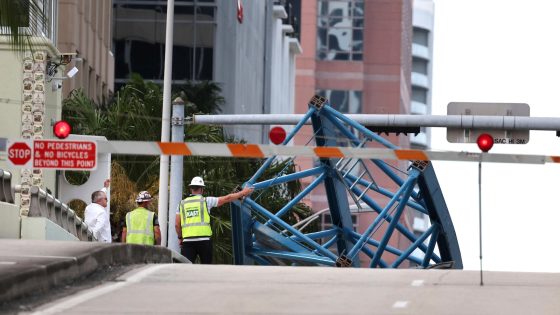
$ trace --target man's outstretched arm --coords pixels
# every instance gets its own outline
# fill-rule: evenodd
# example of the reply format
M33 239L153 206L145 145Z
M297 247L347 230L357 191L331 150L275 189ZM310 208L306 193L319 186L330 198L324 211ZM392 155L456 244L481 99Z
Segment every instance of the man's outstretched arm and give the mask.
M222 205L239 199L247 196L251 194L254 190L254 188L250 187L245 187L244 189L238 192L229 194L228 195L219 197L217 205L218 207Z

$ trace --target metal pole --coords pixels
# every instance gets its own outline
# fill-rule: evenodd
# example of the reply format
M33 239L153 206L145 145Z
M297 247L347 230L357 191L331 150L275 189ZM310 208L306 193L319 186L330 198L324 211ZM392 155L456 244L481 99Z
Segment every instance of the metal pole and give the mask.
M407 115L385 114L346 114L343 115L365 126L392 127L442 127L466 129L487 129L510 130L549 130L556 131L560 130L560 118L552 117L501 116L461 115ZM248 115L196 115L186 118L187 123L199 124L234 125L260 125L264 124L279 125L296 125L305 116L301 114L258 114L252 115ZM306 124L311 124L309 120Z
M479 247L480 269L480 285L483 286L483 274L482 255L482 226L481 197L481 183L482 161L482 157L484 153L481 153L478 166L478 175L479 201Z
M176 210L182 198L183 180L183 155L173 155L171 158L171 171L170 180L169 215L168 248L180 252L180 249L177 234L174 228L175 224L175 216ZM184 142L184 101L180 98L178 98L173 101L172 129L171 142Z
M161 142L169 142L170 138L170 121L172 64L173 36L174 12L174 0L167 0L166 34L165 49L163 102L162 109L162 117ZM160 155L159 193L158 211L161 233L161 246L167 246L168 216L168 195L169 173L169 155Z

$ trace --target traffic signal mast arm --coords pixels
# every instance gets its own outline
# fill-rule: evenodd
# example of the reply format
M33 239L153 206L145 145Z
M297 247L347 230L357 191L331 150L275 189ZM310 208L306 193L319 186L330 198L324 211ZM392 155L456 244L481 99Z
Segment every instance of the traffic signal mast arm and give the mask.
M560 118L554 117L501 116L461 115L408 115L386 114L346 114L347 117L365 126L388 127L441 127L467 129L524 130L541 130L560 131ZM186 117L186 123L194 124L217 125L295 125L303 118L304 114L256 114L252 115L194 115L191 117ZM310 120L305 124L311 124Z

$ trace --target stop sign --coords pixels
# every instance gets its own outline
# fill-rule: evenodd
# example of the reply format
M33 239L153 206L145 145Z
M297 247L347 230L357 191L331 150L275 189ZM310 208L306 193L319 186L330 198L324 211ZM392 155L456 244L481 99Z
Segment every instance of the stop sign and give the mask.
M16 142L9 146L8 151L8 158L12 164L17 165L23 165L27 164L30 160L32 156L32 152L30 148L27 143L23 142Z

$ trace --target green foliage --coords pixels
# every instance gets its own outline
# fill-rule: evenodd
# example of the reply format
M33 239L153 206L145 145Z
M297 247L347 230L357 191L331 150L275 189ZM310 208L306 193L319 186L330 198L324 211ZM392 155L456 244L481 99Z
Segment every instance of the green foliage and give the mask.
M116 93L113 99L106 104L97 104L92 100L87 98L82 90L74 90L71 94L63 103L63 115L72 126L74 132L78 133L102 135L111 140L136 140L155 141L161 139L161 109L163 101L160 87L154 83L145 81L137 75L133 75L129 83Z
M221 89L215 82L209 81L204 81L196 82L189 81L185 85L178 88L179 96L187 103L191 103L195 105L189 114L196 113L202 113L215 114L221 112L220 107L225 103L225 99L220 95Z

